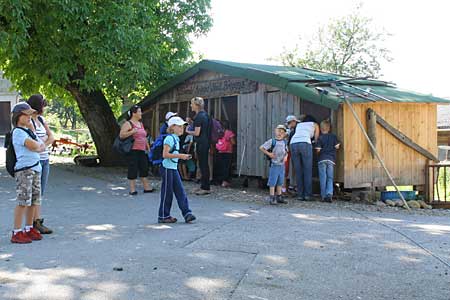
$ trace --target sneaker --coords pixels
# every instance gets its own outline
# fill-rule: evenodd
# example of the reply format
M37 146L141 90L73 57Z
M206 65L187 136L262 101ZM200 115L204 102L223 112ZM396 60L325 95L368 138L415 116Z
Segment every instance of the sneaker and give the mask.
M44 219L36 219L33 223L33 227L42 234L49 234L53 233L53 230L43 225L44 223Z
M209 190L205 190L201 189L196 192L194 193L197 195L207 195L211 194L211 191Z
M230 187L230 183L225 181L221 183L223 184L221 186L225 188Z
M326 197L325 197L323 201L329 203L333 202L332 201L332 196L328 196Z
M33 241L35 241L42 240L42 236L35 228L31 228L30 231L24 233Z
M277 195L279 196L276 196L276 202L280 204L288 204L288 201L284 199L281 195Z
M190 214L188 214L185 219L186 224L187 223L190 223L196 220L196 217L194 215Z
M277 204L277 200L276 196L270 196L269 200L269 204L271 205L275 205Z
M177 221L177 219L173 217L167 217L169 218L162 219L158 219L158 223L176 223Z
M24 244L30 243L33 241L22 231L15 234L13 233L12 232L11 243L15 243Z

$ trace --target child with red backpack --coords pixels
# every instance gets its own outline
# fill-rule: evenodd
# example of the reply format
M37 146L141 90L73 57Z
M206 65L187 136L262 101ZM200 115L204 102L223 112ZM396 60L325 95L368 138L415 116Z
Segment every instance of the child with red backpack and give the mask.
M217 163L216 172L218 173L216 177L222 187L230 187L230 172L233 152L233 148L236 143L235 135L230 126L230 122L225 120L222 123L224 130L225 130L223 136L219 138L215 146L217 151L216 158L216 165Z

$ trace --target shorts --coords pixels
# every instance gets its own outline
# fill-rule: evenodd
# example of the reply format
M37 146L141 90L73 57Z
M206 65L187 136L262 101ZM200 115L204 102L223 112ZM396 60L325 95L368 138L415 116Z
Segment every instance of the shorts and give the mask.
M285 172L285 168L284 164L280 165L272 164L269 171L269 177L267 185L270 187L282 186L284 183Z
M139 174L139 177L144 178L148 176L149 168L148 155L144 152L146 151L138 150L132 150L127 157L128 161L128 169L127 178L130 180L135 180L138 176Z
M17 205L22 206L41 205L41 174L31 169L20 171L15 173L16 187L16 195Z

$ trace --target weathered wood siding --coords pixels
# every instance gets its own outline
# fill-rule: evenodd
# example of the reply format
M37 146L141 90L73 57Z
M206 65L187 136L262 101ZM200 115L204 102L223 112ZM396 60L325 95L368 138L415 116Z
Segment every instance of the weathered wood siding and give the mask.
M343 144L338 157L337 181L343 181L346 188L366 187L371 185L378 186L391 185L379 162L371 156L368 144L356 122L348 106L340 106L341 113L343 117L338 124L338 135ZM396 103L379 102L375 103L353 104L354 108L366 128L366 109L371 108L393 126L409 137L415 142L437 156L436 108L436 104ZM423 156L399 141L384 129L377 125L377 150L394 178L398 185L425 185L425 176L424 176L426 160Z

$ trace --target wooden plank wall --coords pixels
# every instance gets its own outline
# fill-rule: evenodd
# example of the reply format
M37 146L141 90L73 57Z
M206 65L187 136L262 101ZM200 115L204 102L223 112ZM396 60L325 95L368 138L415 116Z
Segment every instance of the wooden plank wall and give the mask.
M370 185L379 186L391 185L378 161L372 158L369 150L369 146L357 124L348 106L341 106L340 110L343 115L343 124L337 125L338 135L343 141L342 153L338 155L337 178L340 182L344 173L344 187L349 188L365 187ZM353 104L354 108L366 127L366 112L368 108L372 108L389 123L412 139L412 140L437 156L436 104L396 103L380 103ZM378 125L377 130L377 149L397 183L401 185L425 185L425 170L426 158L399 141Z

